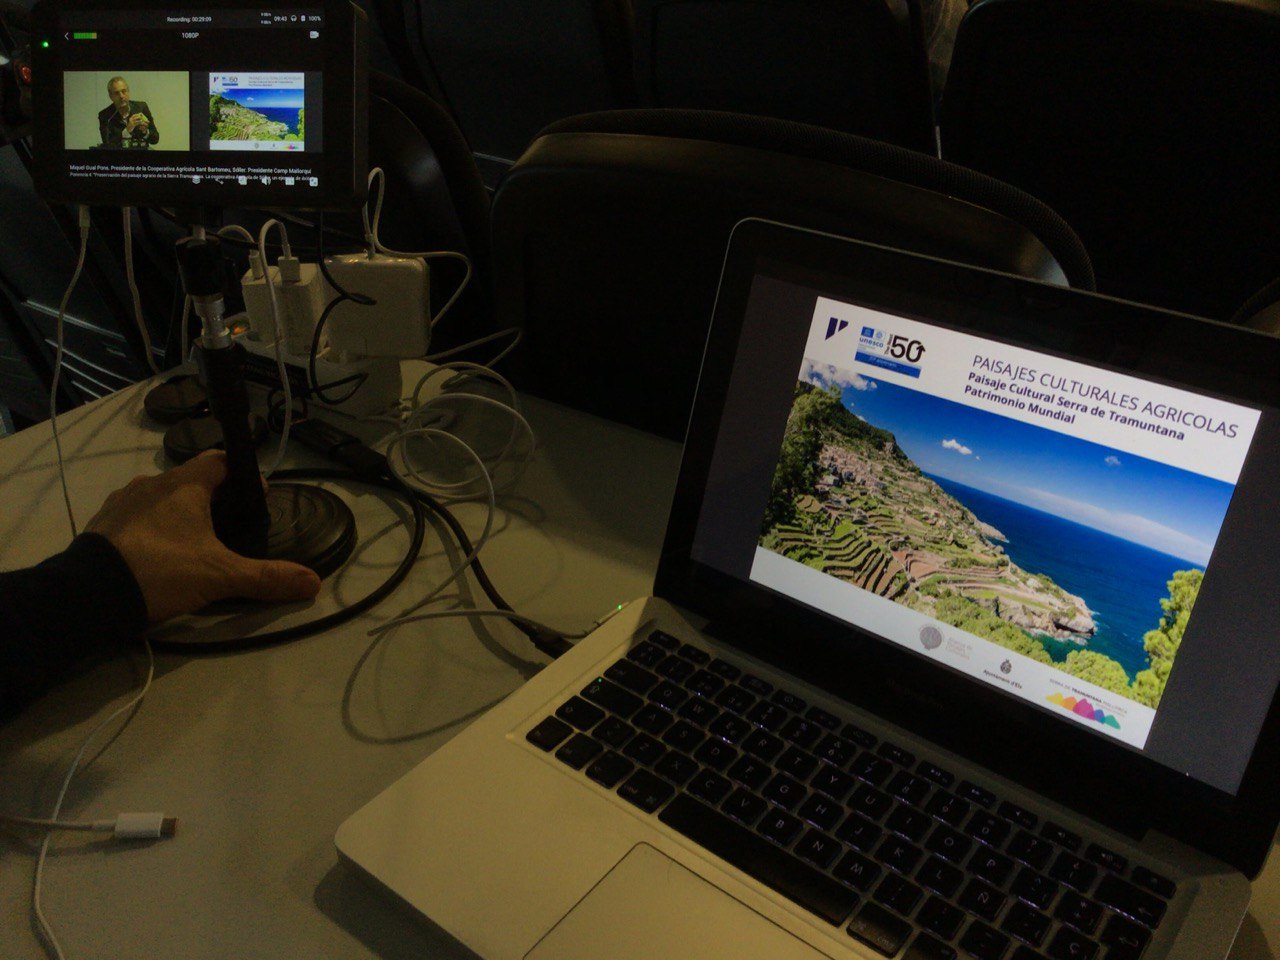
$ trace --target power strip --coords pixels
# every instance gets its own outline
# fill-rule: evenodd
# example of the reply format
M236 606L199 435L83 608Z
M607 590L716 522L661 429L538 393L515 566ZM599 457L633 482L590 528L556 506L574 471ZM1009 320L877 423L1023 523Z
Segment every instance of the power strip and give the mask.
M399 360L391 358L373 358L334 363L323 354L316 359L317 380L321 386L346 381L325 391L338 398L349 398L335 404L325 403L317 398L309 398L308 403L352 417L361 417L384 412L398 404L402 394L402 380ZM235 338L248 352L244 377L248 383L267 390L280 388L280 381L273 343L253 339L247 334L240 334ZM308 354L292 354L282 349L282 356L292 392L297 397L309 392ZM356 377L363 378L356 388Z

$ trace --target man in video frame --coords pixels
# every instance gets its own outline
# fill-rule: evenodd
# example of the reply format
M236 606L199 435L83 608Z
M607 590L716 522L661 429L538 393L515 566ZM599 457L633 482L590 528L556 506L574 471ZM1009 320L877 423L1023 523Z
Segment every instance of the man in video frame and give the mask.
M158 142L159 134L150 110L144 101L131 100L127 80L117 75L108 82L107 88L112 104L98 113L101 142L104 147L120 148L129 147L145 148Z

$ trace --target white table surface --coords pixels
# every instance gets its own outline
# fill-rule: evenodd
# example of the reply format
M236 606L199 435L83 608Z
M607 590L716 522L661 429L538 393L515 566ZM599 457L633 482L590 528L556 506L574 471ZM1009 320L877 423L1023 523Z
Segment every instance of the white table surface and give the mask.
M457 554L433 525L415 571L393 596L349 625L283 646L226 655L156 654L156 681L141 708L87 763L72 785L63 815L74 818L108 817L120 811L161 809L180 820L176 838L137 845L111 844L94 835L60 834L46 869L43 904L70 957L78 960L152 958L320 958L344 960L464 957L468 954L430 923L403 909L338 860L331 838L347 816L537 670L544 661L522 634L500 621L443 620L400 627L372 649L367 631L415 602L446 574ZM498 533L481 555L491 578L516 610L567 630L584 629L618 602L649 593L679 457L678 445L549 404L530 401L526 410L540 437L539 454L516 492L500 501ZM0 811L46 816L78 743L112 706L127 700L146 666L141 655L104 661L61 686L0 730ZM161 428L144 423L141 388L134 388L59 418L72 498L82 525L109 491L161 467ZM31 564L65 546L70 536L47 424L0 441L0 570ZM354 562L327 585L311 610L270 609L212 629L299 622L352 601L384 578L408 542L401 510L369 490L336 487L354 508L362 535ZM36 843L29 837L0 828L0 959L43 958L29 915ZM1280 857L1273 855L1256 889L1231 960L1276 960L1280 955ZM483 528L485 508L469 504L458 510L473 537ZM464 590L477 605L488 605L477 587Z

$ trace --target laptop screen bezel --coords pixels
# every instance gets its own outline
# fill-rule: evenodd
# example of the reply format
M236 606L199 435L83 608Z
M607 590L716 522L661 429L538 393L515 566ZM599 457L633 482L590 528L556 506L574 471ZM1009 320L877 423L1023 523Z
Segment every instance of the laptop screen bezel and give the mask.
M1253 406L1280 408L1280 339L1239 328L1016 277L760 220L745 220L735 228L727 252L654 592L708 620L717 637L1040 793L1137 838L1151 828L1181 840L1253 876L1261 870L1280 820L1272 789L1280 772L1280 691L1274 695L1240 786L1234 795L1215 789L982 685L966 681L906 650L693 560L694 539L752 282L759 271L804 281L824 295L927 316L933 288L969 298L966 322L955 328L1061 354L1067 348L1082 360L1180 385Z

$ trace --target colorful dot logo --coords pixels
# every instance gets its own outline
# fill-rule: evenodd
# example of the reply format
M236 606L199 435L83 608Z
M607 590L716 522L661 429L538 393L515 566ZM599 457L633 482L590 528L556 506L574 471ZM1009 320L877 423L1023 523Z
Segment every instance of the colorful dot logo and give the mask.
M1047 697L1048 701L1082 718L1095 721L1118 730L1122 728L1115 717L1105 713L1100 709L1095 708L1088 700L1075 698L1070 696L1065 697L1060 693L1056 692Z

